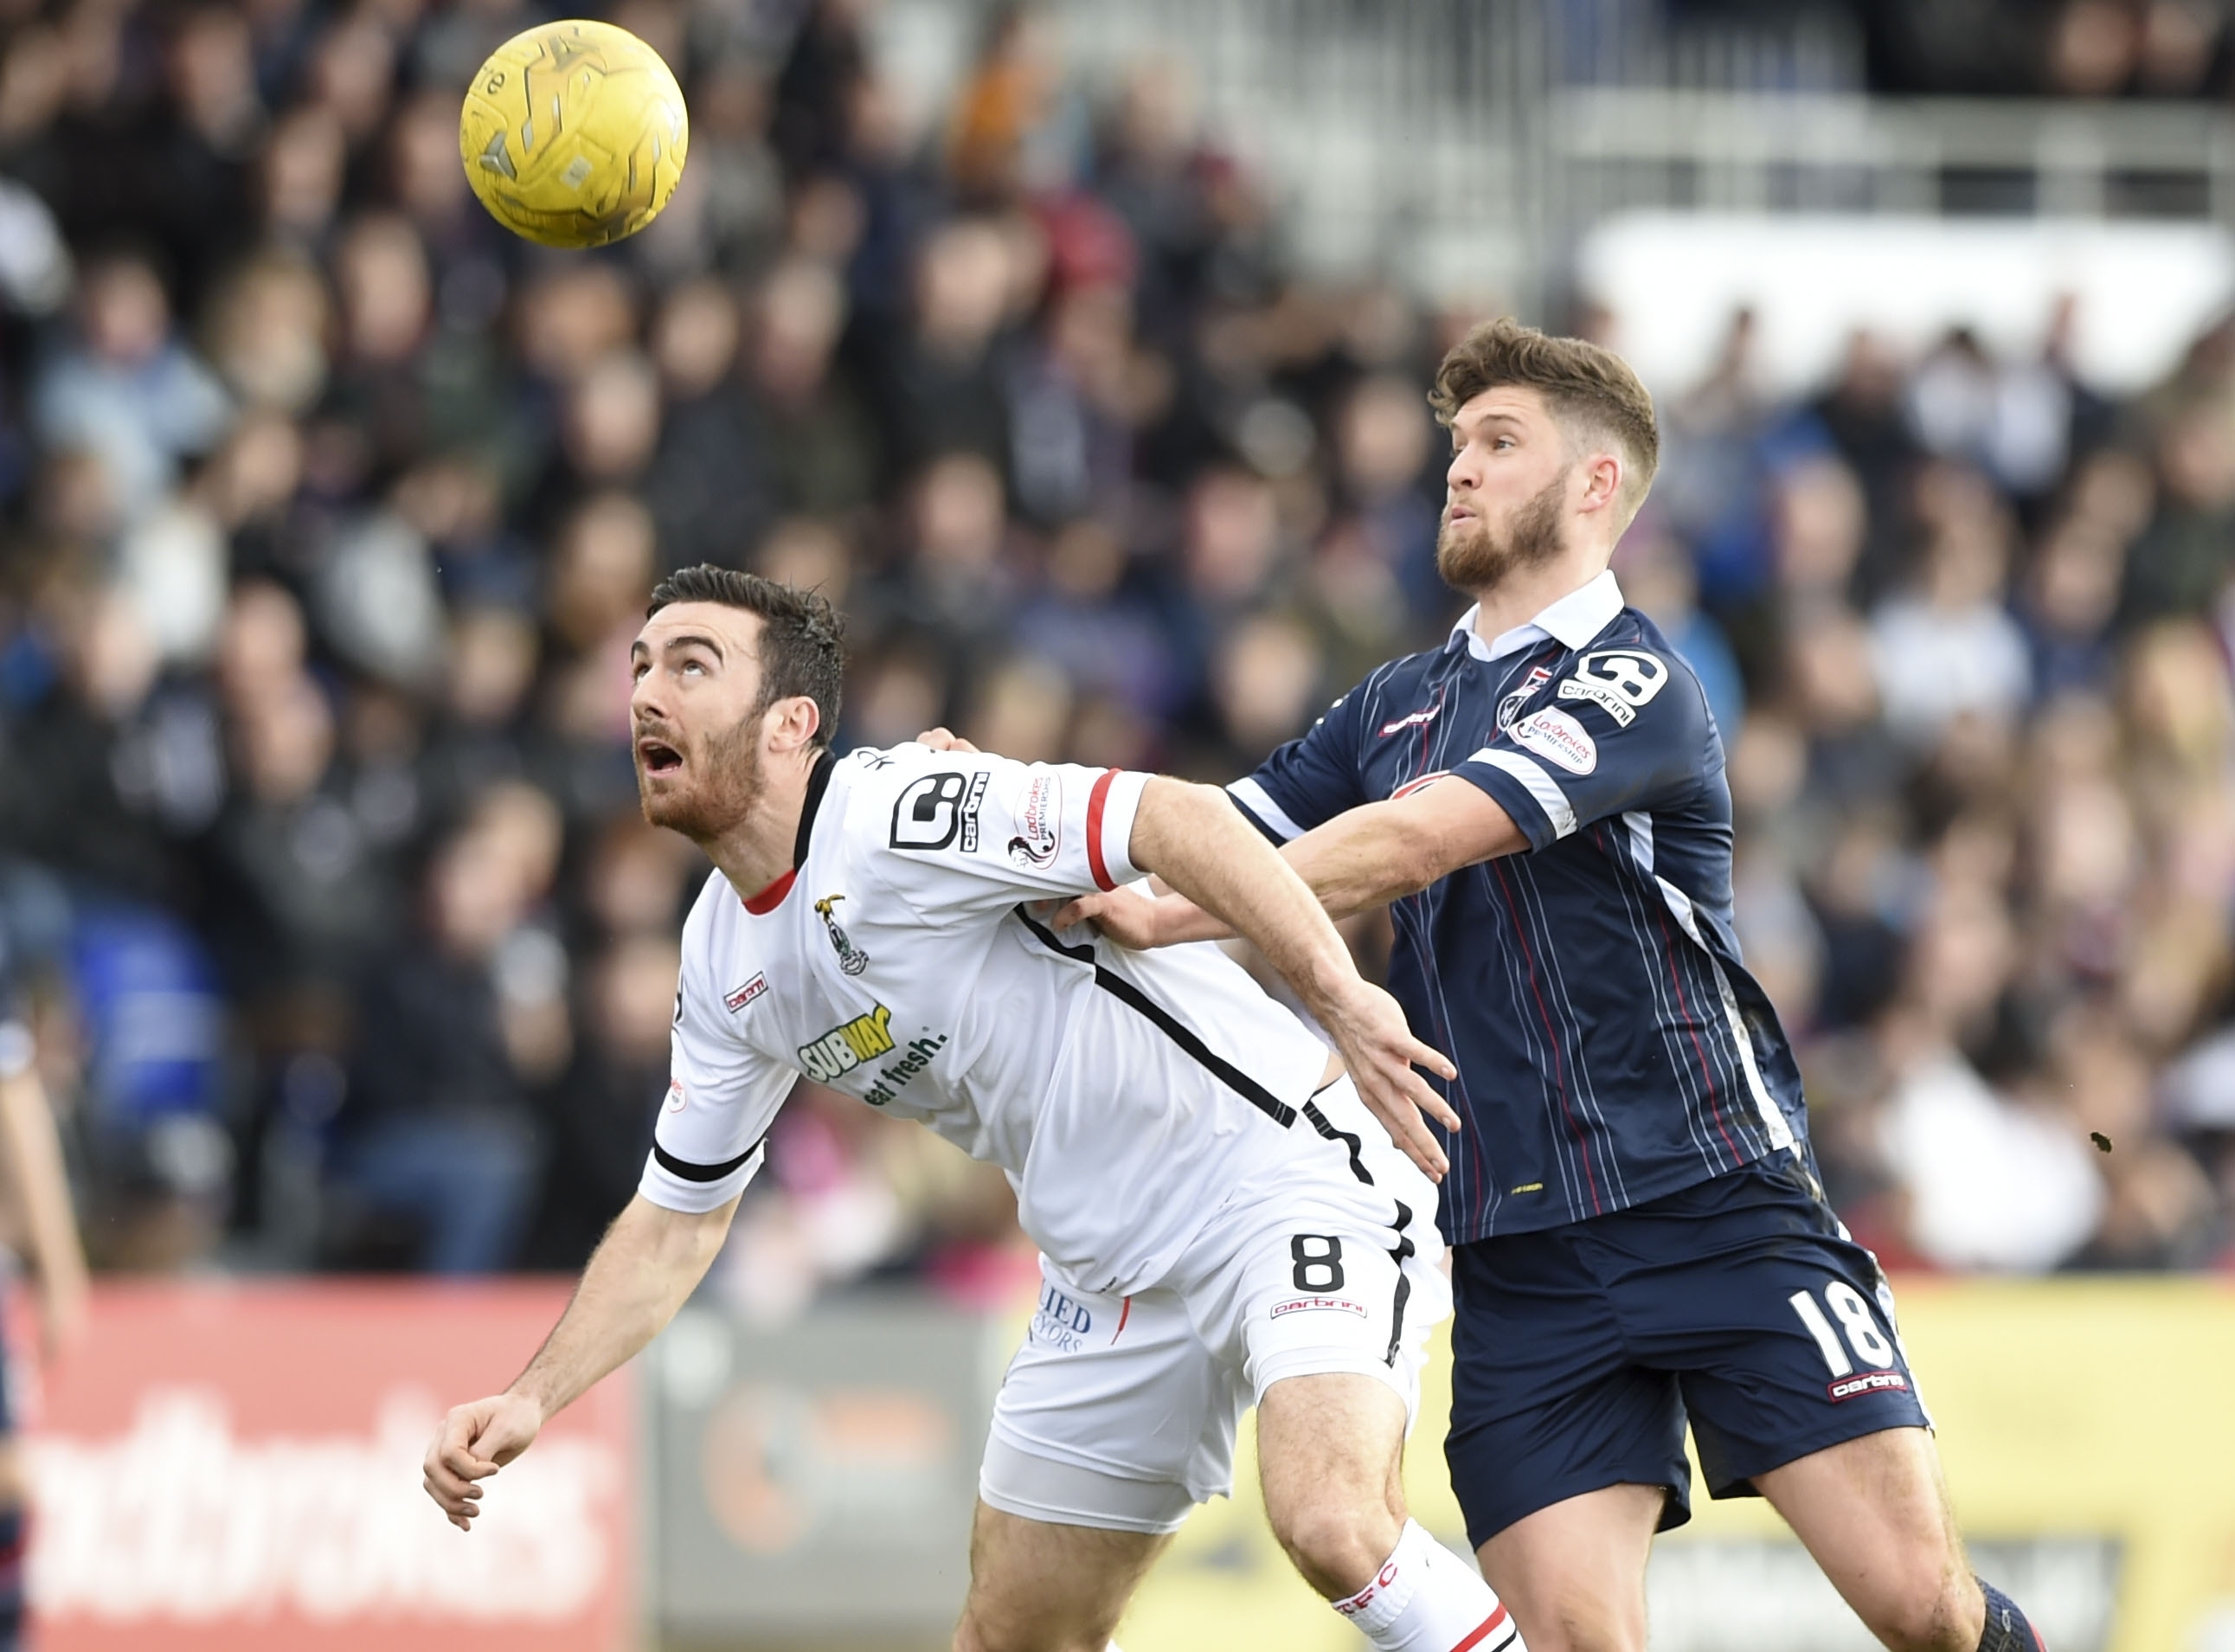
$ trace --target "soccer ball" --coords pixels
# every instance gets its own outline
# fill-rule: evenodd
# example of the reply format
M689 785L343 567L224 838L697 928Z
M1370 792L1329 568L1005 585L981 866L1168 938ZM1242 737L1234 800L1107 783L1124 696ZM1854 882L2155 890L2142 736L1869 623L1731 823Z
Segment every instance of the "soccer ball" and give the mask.
M679 180L687 151L687 118L681 90L668 67L648 45L624 30L595 20L569 20L537 26L505 43L482 65L465 95L460 122L461 157L472 190L497 222L521 236L548 246L586 247L611 243L642 229L663 209Z

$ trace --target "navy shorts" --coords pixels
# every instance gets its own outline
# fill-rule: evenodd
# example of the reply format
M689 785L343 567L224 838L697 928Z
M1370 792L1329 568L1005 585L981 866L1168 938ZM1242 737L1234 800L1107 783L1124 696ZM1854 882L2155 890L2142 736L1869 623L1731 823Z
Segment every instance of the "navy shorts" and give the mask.
M1682 1441L1688 1417L1712 1497L1754 1496L1751 1478L1828 1446L1895 1426L1930 1426L1895 1330L1893 1298L1873 1255L1850 1239L1795 1154L1786 1151L1635 1208L1551 1229L1491 1238L1454 1247L1453 1400L1445 1453L1472 1545L1549 1504L1617 1483L1666 1486L1662 1531L1689 1520L1689 1472Z

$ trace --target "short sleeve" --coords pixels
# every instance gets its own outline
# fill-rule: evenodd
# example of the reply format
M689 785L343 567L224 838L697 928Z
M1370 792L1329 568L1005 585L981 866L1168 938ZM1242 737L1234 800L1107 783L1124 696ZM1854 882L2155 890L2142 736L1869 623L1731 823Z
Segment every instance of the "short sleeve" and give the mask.
M1714 729L1699 684L1681 660L1644 646L1629 644L1586 652L1557 678L1547 696L1452 770L1498 801L1537 850L1599 820L1659 804L1694 789L1714 758Z
M1141 875L1130 856L1133 823L1150 776L1139 772L1066 764L1026 764L987 753L934 752L902 746L889 767L875 771L874 780L884 789L878 809L862 811L863 826L882 834L882 842L868 846L882 877L919 910L1000 909L1023 901L1058 898L1114 888Z
M1275 842L1285 842L1367 801L1360 786L1356 720L1364 685L1336 700L1304 735L1279 747L1250 775L1229 783L1229 796L1259 829Z
M685 941L685 965L671 1036L671 1080L655 1126L653 1144L639 1183L638 1192L650 1203L677 1211L704 1212L716 1210L740 1193L764 1164L768 1130L796 1079L796 1072L753 1050L725 1032L703 971L693 972L688 960L698 954L687 924Z

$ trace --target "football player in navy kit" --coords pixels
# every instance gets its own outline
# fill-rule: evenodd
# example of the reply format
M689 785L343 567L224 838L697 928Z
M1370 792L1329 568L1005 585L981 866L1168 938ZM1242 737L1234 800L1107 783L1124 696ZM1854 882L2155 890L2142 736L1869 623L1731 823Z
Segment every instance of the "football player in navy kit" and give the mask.
M1712 1496L1767 1497L1872 1632L1898 1652L2038 1652L2042 1642L2015 1603L1971 1574L1880 1268L1825 1204L1814 1168L1797 1065L1772 1006L1742 965L1732 923L1732 816L1720 739L1695 677L1648 618L1624 605L1609 562L1652 480L1658 436L1650 399L1628 365L1605 349L1500 320L1478 327L1445 357L1431 399L1453 443L1437 557L1445 579L1476 600L1442 647L1384 665L1229 793L1337 915L1388 901L1397 932L1390 983L1419 1032L1458 1064L1447 1096L1466 1127L1452 1138L1441 1219L1454 1250L1454 1397L1446 1455L1481 1565L1537 1652L1642 1652L1645 1564L1653 1534L1688 1519L1688 1418ZM1181 897L1119 889L1066 909L1137 947L1213 937L1220 927Z

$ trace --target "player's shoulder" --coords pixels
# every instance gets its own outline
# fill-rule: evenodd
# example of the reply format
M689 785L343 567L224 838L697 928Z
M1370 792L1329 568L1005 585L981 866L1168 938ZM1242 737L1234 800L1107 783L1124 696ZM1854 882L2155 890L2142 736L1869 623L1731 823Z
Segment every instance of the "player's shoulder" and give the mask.
M912 742L881 748L857 748L838 761L828 793L838 806L848 856L858 863L885 862L884 850L912 852L914 856L960 846L967 852L975 849L979 816L993 775L1008 761L989 753L936 750Z
M1373 669L1353 692L1368 696L1410 693L1426 687L1452 671L1458 651L1448 638L1445 642L1390 659Z
M686 983L711 969L743 909L743 904L720 869L711 870L686 914L680 935L681 974Z
M849 801L849 810L881 797L889 799L927 775L982 770L1002 760L987 753L936 750L915 742L904 742L888 747L856 747L838 759L831 778L831 790L842 792Z
M686 914L682 931L686 949L692 940L707 938L737 912L742 911L742 903L724 874L718 869L710 870Z
M1449 669L1450 650L1440 646L1399 656L1375 666L1363 679L1334 700L1318 721L1322 724L1331 718L1346 718L1361 723L1412 713L1438 698L1436 678Z
M1690 665L1646 614L1627 606L1555 672L1554 698L1575 706L1591 705L1603 711L1617 728L1628 728L1649 711L1665 719L1671 711L1688 718L1706 710L1705 692Z

